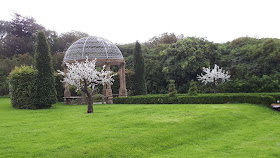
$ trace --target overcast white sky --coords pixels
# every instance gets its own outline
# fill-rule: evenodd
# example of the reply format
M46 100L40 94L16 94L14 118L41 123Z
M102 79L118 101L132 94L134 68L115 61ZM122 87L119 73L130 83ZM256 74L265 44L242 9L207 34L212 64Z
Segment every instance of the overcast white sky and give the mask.
M262 38L266 37L275 38L280 38L280 0L74 0L5 0L1 1L0 20L11 20L14 11L24 16L30 16L36 19L37 22L47 28L60 33L76 30L88 33L90 35L103 37L115 43L129 43L137 41L144 42L155 36L159 35L165 32L180 34L187 36L207 37L207 39L218 43L230 41L241 36L246 36Z

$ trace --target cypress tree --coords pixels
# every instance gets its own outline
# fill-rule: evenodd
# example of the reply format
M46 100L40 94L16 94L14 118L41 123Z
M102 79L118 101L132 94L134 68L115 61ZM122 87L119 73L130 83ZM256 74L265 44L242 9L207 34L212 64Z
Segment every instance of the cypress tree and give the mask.
M145 80L145 70L144 59L143 57L140 43L137 40L134 49L134 72L135 70L134 79L134 95L145 95L147 94L147 90Z
M48 45L45 33L41 31L40 30L37 34L36 44L35 53L35 66L38 71L38 74L36 78L36 83L35 88L36 86L35 103L37 107L38 108L47 108L51 107L51 105L56 103L57 100L56 95L55 83L54 72L49 45Z

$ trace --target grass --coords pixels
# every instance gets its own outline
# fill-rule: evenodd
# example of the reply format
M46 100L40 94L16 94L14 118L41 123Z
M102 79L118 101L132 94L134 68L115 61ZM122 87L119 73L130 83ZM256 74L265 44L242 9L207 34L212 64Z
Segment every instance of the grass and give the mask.
M2 95L4 96L0 96L0 98L9 98L11 96L7 95Z
M94 105L95 114L86 114L86 105L64 105L61 103L56 104L53 108L41 110L25 110L13 109L8 98L0 98L0 157L116 157L191 157L200 158L209 157L243 157L280 157L280 113L272 110L266 107L249 104L221 104L199 105L180 105L176 104L168 105Z

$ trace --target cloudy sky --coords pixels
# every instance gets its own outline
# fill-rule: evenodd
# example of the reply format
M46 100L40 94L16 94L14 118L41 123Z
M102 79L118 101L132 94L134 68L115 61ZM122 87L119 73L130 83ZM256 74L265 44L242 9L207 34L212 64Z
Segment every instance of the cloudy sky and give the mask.
M85 32L91 35L104 37L115 43L128 43L137 41L144 42L155 36L159 35L165 32L180 34L187 36L205 37L209 40L219 43L224 42L231 41L236 38L243 36L262 38L268 37L273 38L280 38L280 0L74 0L5 0L1 2L0 17L1 20L11 20L14 11L24 16L30 16L36 19L37 23L42 25L49 29L54 30L59 33L75 30Z

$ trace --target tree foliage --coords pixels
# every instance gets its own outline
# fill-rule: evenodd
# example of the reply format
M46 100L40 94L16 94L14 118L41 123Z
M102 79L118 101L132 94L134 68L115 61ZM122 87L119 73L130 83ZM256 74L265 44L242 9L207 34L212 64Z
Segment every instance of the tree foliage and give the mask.
M34 51L34 46L36 39L36 34L39 30L43 30L46 29L42 26L36 23L35 19L31 17L24 17L19 14L15 13L14 18L10 21L3 21L1 22L0 33L1 55L9 57L11 57L16 54L33 53Z
M74 31L63 33L59 35L54 31L45 29L43 26L38 24L34 18L30 17L25 17L15 12L13 19L9 21L0 20L0 95L8 95L8 86L7 77L9 73L15 66L26 65L35 65L33 60L35 51L36 35L39 30L43 30L45 32L47 41L50 46L50 50L53 57L53 62L54 68L62 70L62 67L61 67L64 54L63 52L76 40L89 34L77 31Z
M191 37L186 37L172 33L165 33L153 37L141 46L142 55L144 59L144 64L147 70L145 74L147 93L168 93L168 81L173 78L176 82L176 88L179 93L187 93L190 85L191 80L197 81L196 76L202 73L202 67L207 67L216 64L222 67L231 74L231 81L227 82L221 86L217 87L217 92L249 92L280 91L279 85L277 86L280 66L280 40L276 39L266 38L260 39L248 37L241 37L226 43L213 43L205 38ZM77 31L72 31L58 34L54 31L45 29L44 27L36 23L35 19L31 17L25 17L16 13L13 19L9 21L0 20L0 94L7 94L8 90L8 86L6 78L9 73L15 66L26 65L32 65L32 58L34 58L34 46L38 30L43 30L46 34L46 38L50 46L50 50L53 57L53 64L55 69L62 69L63 54L73 42L82 37L88 36L88 34ZM118 46L124 56L129 74L126 75L128 93L133 94L135 87L135 80L134 76L135 72L134 65L134 51L135 43L130 43ZM200 92L210 92L214 90L209 87L206 87L198 82L197 85ZM270 80L272 82L265 82L264 79Z
M134 78L134 94L137 95L143 95L147 94L147 91L145 77L145 66L144 59L143 57L140 43L138 41L135 43L134 52L134 73L135 71Z
M164 33L159 36L155 36L153 37L147 42L144 44L149 48L154 48L158 46L158 45L165 44L170 44L175 43L179 40L184 38L184 35L177 35L173 33L166 33L168 32Z
M51 105L56 103L57 100L56 95L55 83L53 66L52 64L52 60L50 52L50 49L44 32L40 31L37 35L36 45L35 58L35 66L38 71L38 74L36 78L36 100L35 102L37 107L46 108L51 107Z

